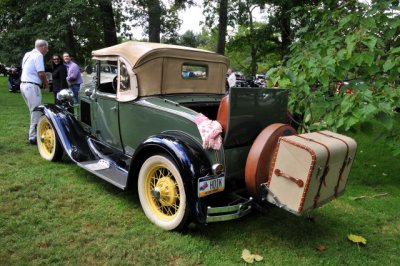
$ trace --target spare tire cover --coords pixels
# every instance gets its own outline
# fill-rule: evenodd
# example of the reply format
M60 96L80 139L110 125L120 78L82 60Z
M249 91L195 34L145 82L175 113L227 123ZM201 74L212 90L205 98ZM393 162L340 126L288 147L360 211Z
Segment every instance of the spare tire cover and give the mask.
M248 155L245 168L245 181L247 189L251 195L257 199L261 199L260 190L260 185L267 182L268 177L270 169L271 162L274 155L275 151L280 136L287 136L292 135L297 133L290 125L284 124L276 123L268 126L258 135L253 144Z

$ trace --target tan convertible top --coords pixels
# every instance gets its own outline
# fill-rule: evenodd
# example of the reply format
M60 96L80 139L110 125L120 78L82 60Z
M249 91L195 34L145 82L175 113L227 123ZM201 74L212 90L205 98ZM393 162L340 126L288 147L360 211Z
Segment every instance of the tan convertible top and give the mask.
M209 51L193 48L174 45L155 43L129 41L124 43L99 50L92 51L93 59L100 60L112 60L110 58L121 57L129 63L131 68L136 75L138 80L138 89L137 96L144 96L161 94L182 93L225 93L225 76L229 61L226 57ZM207 65L208 71L208 79L200 80L183 79L182 75L182 65L189 64Z
M124 43L91 52L94 59L100 59L104 57L115 56L121 56L127 60L132 66L134 68L144 62L160 56L175 57L179 58L182 57L193 59L217 62L228 64L227 58L221 55L205 50L194 48L175 45L157 43L130 41Z

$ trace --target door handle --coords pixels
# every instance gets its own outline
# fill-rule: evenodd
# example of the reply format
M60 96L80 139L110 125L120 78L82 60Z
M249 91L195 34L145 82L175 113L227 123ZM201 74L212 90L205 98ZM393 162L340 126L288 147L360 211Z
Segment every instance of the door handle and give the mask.
M116 111L117 109L117 107L115 106L113 107L111 107L111 111Z

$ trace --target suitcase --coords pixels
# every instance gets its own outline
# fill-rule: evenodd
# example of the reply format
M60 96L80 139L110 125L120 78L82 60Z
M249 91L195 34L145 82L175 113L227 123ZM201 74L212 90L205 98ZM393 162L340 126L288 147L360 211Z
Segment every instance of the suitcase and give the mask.
M330 201L344 192L346 184L355 154L357 145L355 141L351 138L343 135L328 131L317 132L283 137L279 139L270 170L267 186L268 190L267 200L272 203L293 213L299 215L312 210Z

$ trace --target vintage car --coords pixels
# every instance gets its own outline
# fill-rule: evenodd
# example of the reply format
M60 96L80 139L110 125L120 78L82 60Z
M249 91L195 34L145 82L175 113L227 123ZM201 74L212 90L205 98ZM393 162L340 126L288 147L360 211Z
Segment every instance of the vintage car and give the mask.
M224 56L204 50L171 45L130 41L114 46L94 51L92 55L96 65L87 69L79 95L78 112L74 116L69 105L73 94L64 90L57 95L62 105L45 104L37 108L42 114L37 127L38 151L43 158L50 161L60 160L63 152L80 167L124 190L133 187L137 189L141 205L146 216L155 224L166 230L183 230L191 221L200 224L236 219L250 212L255 203L260 207L270 202L296 214L311 210L334 198L344 190L345 177L341 176L342 182L337 181L335 193L328 193L322 201L318 201L324 188L323 182L315 181L310 173L304 182L284 172L284 167L272 170L272 164L281 162L276 148L280 138L295 136L296 132L287 122L288 91L284 89L244 88L233 88L225 94L225 75L230 61ZM271 173L290 186L300 187L300 183L304 183L297 193L301 200L301 208L291 207L290 202L285 203L285 194L291 200L290 188L272 192L268 185L283 185L271 181ZM311 203L299 192L309 189L318 190ZM351 151L346 153L346 164L341 164L341 175L348 175ZM309 167L300 165L295 171ZM330 158L338 158L333 151ZM316 181L324 178L317 176Z

